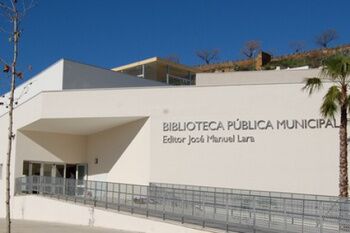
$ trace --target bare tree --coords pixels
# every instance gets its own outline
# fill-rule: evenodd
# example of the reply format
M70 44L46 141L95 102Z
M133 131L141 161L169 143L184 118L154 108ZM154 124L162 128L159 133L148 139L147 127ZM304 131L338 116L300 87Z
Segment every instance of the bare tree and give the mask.
M329 29L323 32L319 35L316 37L315 42L318 45L322 48L327 48L329 44L330 43L335 40L339 37L337 31L334 29Z
M201 60L205 62L205 64L209 64L213 61L218 59L220 51L217 49L213 49L211 50L200 50L196 51L196 56L201 59Z
M180 63L180 59L178 55L174 54L171 54L166 57L164 59L168 61L176 63Z
M243 55L250 59L255 57L257 54L261 49L261 45L259 41L255 40L252 40L245 42L244 46L241 51Z
M293 41L289 43L289 47L293 50L293 53L299 53L305 50L305 42L303 41Z
M5 59L0 58L0 62L2 63L4 67L3 72L9 76L10 80L10 91L8 96L8 101L7 105L9 118L8 133L8 144L6 158L6 226L6 233L11 233L11 207L10 209L11 185L10 181L11 175L10 173L11 161L12 143L15 135L13 132L13 112L15 103L15 99L14 95L16 86L16 78L23 78L23 73L17 70L18 58L19 43L21 36L22 30L20 29L20 25L24 16L30 8L34 7L34 1L28 2L24 0L19 1L17 0L9 0L8 4L0 2L0 8L3 14L10 23L9 30L4 29L6 28L1 28L1 31L5 33L9 36L9 40L11 44L12 50L12 62L6 62Z

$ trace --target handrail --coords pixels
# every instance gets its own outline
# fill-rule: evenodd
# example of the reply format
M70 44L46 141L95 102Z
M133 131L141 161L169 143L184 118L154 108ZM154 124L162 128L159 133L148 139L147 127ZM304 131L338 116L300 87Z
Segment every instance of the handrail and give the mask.
M150 186L96 181L87 181L49 177L30 176L16 179L16 194L33 194L49 196L54 198L77 202L100 207L161 218L208 227L237 232L254 232L258 230L262 232L309 232L336 233L350 232L350 202L346 200L316 200L308 199L255 195L205 191L164 187L160 187L152 184Z
M169 183L151 182L149 186L154 186L166 188L172 188L189 190L198 191L210 192L221 193L226 193L243 194L261 196L274 197L289 198L296 199L319 200L330 200L332 201L337 200L350 201L350 198L346 198L337 196L325 195L320 195L300 193L283 192L277 191L265 191L259 190L241 189L237 189L221 187L202 186L198 185L178 184Z

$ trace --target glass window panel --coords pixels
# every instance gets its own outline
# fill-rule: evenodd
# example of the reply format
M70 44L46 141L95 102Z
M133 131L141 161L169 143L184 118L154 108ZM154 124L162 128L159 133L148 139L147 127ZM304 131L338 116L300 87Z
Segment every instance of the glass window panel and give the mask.
M64 165L56 165L56 177L63 178L64 176Z
M50 164L44 164L43 171L43 176L47 177L51 177L52 175L52 166L54 165Z
M23 175L28 176L29 176L29 162L28 161L24 161L23 164Z
M41 164L39 163L32 163L32 175L35 176L40 176Z
M79 180L83 180L85 178L86 172L86 167L83 165L78 165L78 178Z

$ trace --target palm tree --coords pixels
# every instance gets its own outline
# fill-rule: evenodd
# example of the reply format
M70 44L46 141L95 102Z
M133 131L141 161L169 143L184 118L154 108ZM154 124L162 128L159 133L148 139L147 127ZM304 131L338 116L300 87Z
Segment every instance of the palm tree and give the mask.
M326 94L323 98L323 102L320 108L321 115L326 118L334 118L336 114L340 111L339 141L340 150L339 163L339 197L348 197L348 165L347 158L348 154L347 149L348 144L347 139L347 121L348 109L350 109L350 95L347 93L350 88L350 56L340 55L341 54L330 57L325 60L321 71L319 77L310 78L306 79L305 85L303 89L307 91L310 95L316 91L320 90L324 81L329 81L334 84L328 89Z

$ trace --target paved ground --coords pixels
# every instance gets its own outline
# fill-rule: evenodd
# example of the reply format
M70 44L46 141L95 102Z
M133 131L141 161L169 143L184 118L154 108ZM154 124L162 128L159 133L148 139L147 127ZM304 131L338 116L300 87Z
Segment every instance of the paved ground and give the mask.
M54 223L48 223L32 221L14 220L13 223L12 233L131 233L126 231L106 229L102 228L96 228L80 226L62 224ZM3 219L0 219L0 233L5 233L5 224Z

